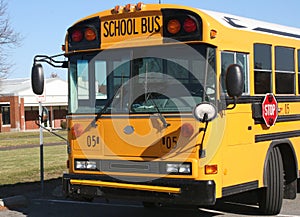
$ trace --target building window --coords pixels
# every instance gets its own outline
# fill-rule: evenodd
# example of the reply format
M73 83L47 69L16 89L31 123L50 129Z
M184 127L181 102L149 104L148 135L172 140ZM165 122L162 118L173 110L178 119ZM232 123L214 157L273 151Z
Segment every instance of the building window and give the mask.
M2 124L5 125L10 125L10 107L8 106L3 106L1 107L2 119Z
M254 70L255 94L263 94L272 92L272 55L272 47L271 45L263 44L254 44Z
M294 49L292 48L278 46L276 47L275 48L275 69L276 93L279 94L295 94L295 64L294 53Z
M227 68L232 64L237 64L241 66L243 70L244 74L245 83L244 84L244 89L243 93L245 94L249 94L250 93L249 88L249 75L248 58L248 54L236 52L232 52L224 51L221 54L222 73L221 71L222 78L222 84L223 92L226 92L225 81L225 76Z

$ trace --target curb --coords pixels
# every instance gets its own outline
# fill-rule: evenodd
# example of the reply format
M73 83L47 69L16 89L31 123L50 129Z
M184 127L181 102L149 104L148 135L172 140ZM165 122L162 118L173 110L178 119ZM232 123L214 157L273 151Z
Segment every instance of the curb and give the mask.
M19 196L7 197L9 198L0 199L0 206L11 208L9 207L23 207L28 205L28 201L26 197L22 195L17 195Z

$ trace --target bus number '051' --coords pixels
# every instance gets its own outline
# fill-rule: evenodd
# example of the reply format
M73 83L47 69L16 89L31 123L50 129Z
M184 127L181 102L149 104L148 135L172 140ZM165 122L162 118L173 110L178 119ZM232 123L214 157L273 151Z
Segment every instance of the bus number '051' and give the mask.
M163 137L162 140L162 145L166 147L167 149L171 149L171 148L175 149L177 146L177 137L175 136L171 137L173 136L165 136L167 137Z
M99 136L87 136L87 140L86 143L87 141L87 146L90 147L94 147L98 144L100 143L100 139Z

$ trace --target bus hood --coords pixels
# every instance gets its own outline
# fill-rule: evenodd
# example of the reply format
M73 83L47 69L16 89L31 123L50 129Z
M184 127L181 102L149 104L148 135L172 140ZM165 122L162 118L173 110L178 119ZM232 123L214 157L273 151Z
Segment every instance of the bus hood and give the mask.
M196 135L195 131L197 122L193 118L185 120L183 124L181 118L168 118L167 121L171 126L165 127L158 115L146 115L144 116L137 116L129 118L116 117L107 119L101 119L101 125L103 133L104 151L104 155L115 156L132 156L146 158L164 158L171 155L180 155L180 153L188 153L195 152L196 147L195 143L196 143L195 139Z

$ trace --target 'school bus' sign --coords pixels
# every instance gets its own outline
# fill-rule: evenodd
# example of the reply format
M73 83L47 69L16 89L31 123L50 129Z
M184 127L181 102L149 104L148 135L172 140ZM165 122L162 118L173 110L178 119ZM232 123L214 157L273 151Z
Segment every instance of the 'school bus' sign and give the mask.
M131 14L125 14L121 19L117 19L113 20L111 19L103 18L101 24L102 33L101 38L102 46L105 44L110 44L113 42L120 42L126 39L134 39L142 37L146 37L149 39L158 38L162 36L162 31L163 19L161 13L155 13L150 16L139 16L131 17Z
M271 93L267 93L265 97L262 104L262 116L267 127L271 127L271 126L275 125L278 115L278 105L275 96Z
M133 35L146 34L159 33L161 28L160 25L160 21L161 17L159 16L154 16L150 17L132 18L127 19L115 20L107 21L103 23L104 31L103 36L106 37L129 36Z

